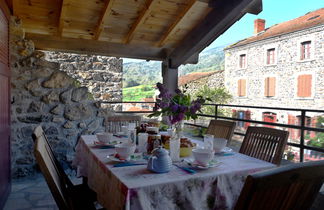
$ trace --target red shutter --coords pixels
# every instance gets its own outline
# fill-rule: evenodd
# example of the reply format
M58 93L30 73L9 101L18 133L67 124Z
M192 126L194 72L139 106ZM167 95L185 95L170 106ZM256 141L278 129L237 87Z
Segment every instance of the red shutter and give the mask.
M289 133L289 139L296 140L297 138L297 130L292 128L290 128L288 129ZM296 125L297 118L296 117L296 116L288 114L288 124L291 125Z

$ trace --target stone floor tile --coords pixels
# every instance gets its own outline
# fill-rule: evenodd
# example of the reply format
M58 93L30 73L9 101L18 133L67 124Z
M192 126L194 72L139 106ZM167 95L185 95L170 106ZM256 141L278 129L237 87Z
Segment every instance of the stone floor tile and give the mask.
M21 198L19 199L8 199L8 200L5 205L4 210L15 210L26 209L30 209L32 207L31 203L26 200L26 199Z

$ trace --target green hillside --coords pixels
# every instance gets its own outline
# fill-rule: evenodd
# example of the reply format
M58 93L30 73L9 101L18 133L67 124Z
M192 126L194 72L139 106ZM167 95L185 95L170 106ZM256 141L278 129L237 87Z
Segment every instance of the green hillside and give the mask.
M125 87L123 90L123 101L139 101L143 98L152 97L154 93L154 89L153 86L158 82L162 82L161 67L161 62L157 61L151 61L149 62L144 61L140 62L129 62L123 64L123 86ZM224 54L223 50L225 46L213 48L200 53L199 62L196 64L191 64L183 65L179 67L179 76L185 75L189 73L196 72L206 72L224 69Z
M153 97L155 90L153 85L138 85L140 86L129 87L127 88L123 88L123 101L142 101L143 98L149 98Z

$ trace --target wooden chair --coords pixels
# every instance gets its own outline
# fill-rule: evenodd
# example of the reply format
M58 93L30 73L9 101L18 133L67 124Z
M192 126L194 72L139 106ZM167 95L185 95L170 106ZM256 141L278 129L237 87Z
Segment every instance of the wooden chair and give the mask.
M274 209L288 210L292 209L297 210L306 210L310 208L316 197L324 181L324 161L317 161L315 162L311 162L299 163L257 173L248 176L235 207L235 210L276 210Z
M119 132L121 131L121 127L129 124L130 123L135 123L137 127L138 126L139 126L141 122L141 116L135 115L116 115L114 116L108 116L105 120L106 132L114 133Z
M230 142L234 132L235 126L236 128L236 123L232 121L218 120L211 120L207 129L206 133L214 135L214 137L219 138L224 138L228 140L228 144Z
M263 127L248 127L247 131L240 149L239 152L247 155L279 165L281 161L285 147L287 143L289 132L281 130L271 128Z
M43 175L60 210L61 209L67 210L70 209L76 210L87 209L95 209L94 203L93 203L96 199L96 195L93 191L89 189L87 185L83 184L79 185L73 185L56 158L55 157L48 141L41 126L37 126L32 136L34 140L35 144L34 151L37 162Z

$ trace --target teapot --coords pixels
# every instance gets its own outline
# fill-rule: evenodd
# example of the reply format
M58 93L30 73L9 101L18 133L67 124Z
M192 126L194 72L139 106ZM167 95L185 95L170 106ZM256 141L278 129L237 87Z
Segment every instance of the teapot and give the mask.
M163 149L162 146L159 146L159 147L153 150L152 152L152 156L149 158L147 168L149 170L158 173L166 173L170 171L172 163L172 161L169 155L167 150Z

